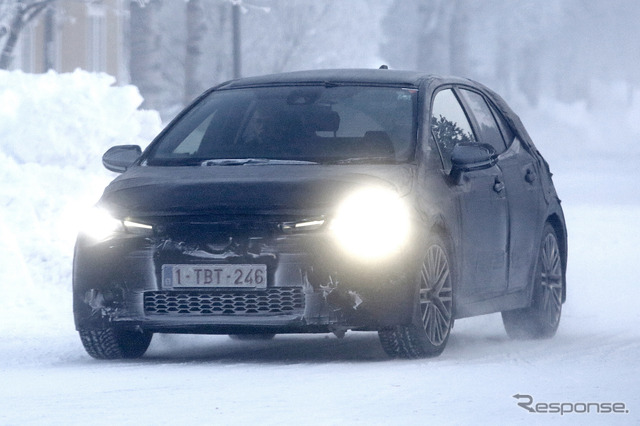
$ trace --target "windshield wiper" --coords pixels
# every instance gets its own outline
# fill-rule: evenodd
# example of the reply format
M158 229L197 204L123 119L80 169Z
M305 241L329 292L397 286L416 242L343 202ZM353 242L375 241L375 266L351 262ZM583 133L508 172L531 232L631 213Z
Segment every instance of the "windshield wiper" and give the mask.
M211 159L200 162L201 166L227 166L250 165L300 165L319 164L311 161L295 160L273 159L259 158L242 158L240 159Z

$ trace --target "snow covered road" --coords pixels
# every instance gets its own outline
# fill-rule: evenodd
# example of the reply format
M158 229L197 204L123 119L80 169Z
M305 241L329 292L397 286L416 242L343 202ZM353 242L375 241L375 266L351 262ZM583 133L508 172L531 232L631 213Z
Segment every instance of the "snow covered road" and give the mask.
M238 342L223 336L156 336L146 357L137 361L98 362L86 356L73 329L68 300L60 301L59 317L43 318L45 325L34 319L0 344L0 415L0 424L85 424L89 418L92 424L297 424L403 424L420 423L493 424L533 424L543 422L574 424L637 424L640 419L640 375L636 367L640 354L640 318L635 297L640 274L635 267L640 230L638 207L606 208L583 206L567 209L568 223L572 224L571 267L569 273L570 295L557 336L553 340L521 342L508 340L498 315L458 321L444 355L436 359L409 361L388 360L380 347L375 333L350 333L343 339L322 335L278 336L271 342ZM516 404L515 394L530 395L536 403L571 403L564 408L584 410L580 403L624 403L626 413L597 414L595 405L589 405L590 413L531 413ZM52 327L52 319L61 322ZM593 227L597 222L608 226Z

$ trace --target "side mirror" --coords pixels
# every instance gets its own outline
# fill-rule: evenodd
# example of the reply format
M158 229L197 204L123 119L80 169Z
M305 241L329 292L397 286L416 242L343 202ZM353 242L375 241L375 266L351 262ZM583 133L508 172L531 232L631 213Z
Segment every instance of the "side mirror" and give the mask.
M451 153L452 173L458 173L468 171L480 170L491 167L497 162L497 154L495 150L491 145L487 144L458 143L453 148Z
M125 171L139 158L142 153L141 147L136 145L118 145L120 146L115 146L106 151L102 158L102 162L105 168L116 173L121 173Z

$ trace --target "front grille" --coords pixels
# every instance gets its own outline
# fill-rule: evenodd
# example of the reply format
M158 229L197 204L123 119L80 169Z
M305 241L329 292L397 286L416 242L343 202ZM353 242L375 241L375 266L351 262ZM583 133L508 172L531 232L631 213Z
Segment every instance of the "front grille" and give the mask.
M236 315L259 314L290 314L304 308L304 295L301 287L279 287L257 292L219 292L183 291L153 291L144 293L144 309L146 314L179 315Z

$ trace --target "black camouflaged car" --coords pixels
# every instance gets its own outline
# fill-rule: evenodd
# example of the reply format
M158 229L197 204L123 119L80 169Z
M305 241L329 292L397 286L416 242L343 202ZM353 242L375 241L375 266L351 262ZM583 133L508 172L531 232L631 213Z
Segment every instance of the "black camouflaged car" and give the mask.
M514 337L543 338L555 335L566 294L567 235L563 214L547 165L517 117L499 96L477 83L463 79L384 69L307 71L233 80L207 91L168 125L143 153L138 146L116 146L103 155L104 166L121 174L109 185L77 238L73 272L73 302L76 328L88 353L95 358L130 358L143 356L154 333L228 334L240 338L270 338L279 333L334 333L340 337L347 331L377 331L384 350L392 357L438 356L445 347L455 319L501 311L507 333Z

